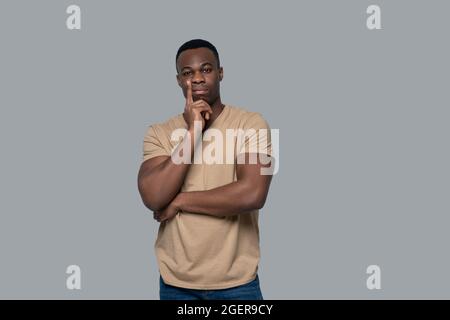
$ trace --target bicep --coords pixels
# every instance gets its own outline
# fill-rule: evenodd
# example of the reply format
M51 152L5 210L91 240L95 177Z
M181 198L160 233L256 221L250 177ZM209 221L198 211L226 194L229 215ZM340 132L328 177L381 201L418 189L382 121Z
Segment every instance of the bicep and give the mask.
M138 176L139 183L140 182L142 178L146 176L156 169L164 162L169 158L171 158L168 156L156 156L154 157L146 160L141 164Z
M243 153L238 155L236 169L237 180L247 183L249 187L257 189L265 193L268 191L272 177L272 175L268 174L267 168L271 168L271 162L261 161L260 157L258 153ZM270 161L274 161L272 157Z

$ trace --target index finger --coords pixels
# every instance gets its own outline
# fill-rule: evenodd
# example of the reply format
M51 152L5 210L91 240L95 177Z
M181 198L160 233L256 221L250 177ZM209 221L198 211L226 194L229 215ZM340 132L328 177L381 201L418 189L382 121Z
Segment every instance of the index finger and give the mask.
M187 80L187 87L186 100L187 104L189 104L193 103L192 90L191 81L189 80Z

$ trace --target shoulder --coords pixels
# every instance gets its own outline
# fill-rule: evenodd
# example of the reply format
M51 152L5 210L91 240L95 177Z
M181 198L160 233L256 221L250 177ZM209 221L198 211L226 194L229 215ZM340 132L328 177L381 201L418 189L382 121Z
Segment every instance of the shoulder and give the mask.
M182 112L181 114L175 115L164 121L151 124L150 123L147 127L147 135L152 134L150 135L163 136L170 136L171 134L174 130L187 127L183 117L183 116Z
M269 127L269 125L262 113L257 111L252 111L246 108L241 107L237 106L228 105L230 112L230 117L239 121L240 127L249 128L254 128Z

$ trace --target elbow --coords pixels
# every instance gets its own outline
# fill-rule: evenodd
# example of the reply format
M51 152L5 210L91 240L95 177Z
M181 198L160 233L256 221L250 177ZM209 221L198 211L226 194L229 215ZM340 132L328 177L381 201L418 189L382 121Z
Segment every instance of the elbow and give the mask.
M259 210L263 208L265 204L266 199L265 198L264 196L263 198L259 198L255 201L254 206L256 210Z
M141 192L141 196L143 203L149 210L154 211L159 211L163 209L163 207L161 203L154 198L150 196L147 195L149 194L142 194Z
M140 195L144 205L150 210L153 211L161 211L165 207L161 200L157 200L159 199L158 195L153 194L143 183L139 183L138 187Z
M265 204L267 196L267 192L260 190L256 189L251 192L251 195L252 193L251 200L249 205L252 211L253 210L258 210L263 208Z
M150 210L155 212L156 211L160 211L165 208L164 207L164 206L157 201L152 201L154 200L147 199L144 197L142 197L143 202L145 206L146 207Z

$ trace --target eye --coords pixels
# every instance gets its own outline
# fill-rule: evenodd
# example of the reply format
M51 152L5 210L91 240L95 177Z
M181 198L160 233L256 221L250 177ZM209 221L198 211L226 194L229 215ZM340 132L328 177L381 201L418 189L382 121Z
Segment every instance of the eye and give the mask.
M203 69L203 71L204 72L208 73L212 71L212 69L210 68L207 68Z
M181 74L184 76L188 76L187 75L191 74L191 71L185 71Z

